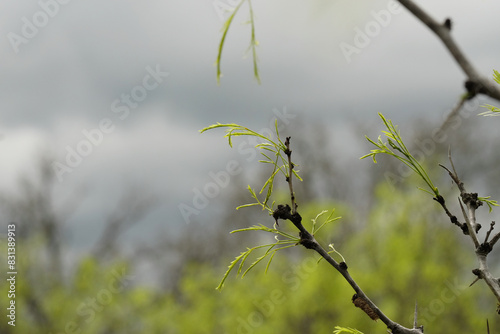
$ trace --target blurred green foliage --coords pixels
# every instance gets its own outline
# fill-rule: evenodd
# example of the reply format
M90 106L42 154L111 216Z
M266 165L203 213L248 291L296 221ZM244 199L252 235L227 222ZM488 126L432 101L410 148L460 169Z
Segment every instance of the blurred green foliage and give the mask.
M351 303L353 291L337 272L324 261L318 262L318 255L299 246L278 254L265 275L265 264L248 273L243 280L231 274L225 289L220 292L215 289L232 254L221 254L220 267L198 262L186 263L178 283L173 289L163 291L137 285L126 261L119 261L111 265L101 264L91 257L82 258L72 276L63 282L52 281L50 274L42 271L33 252L23 251L29 247L26 243L18 243L18 273L16 285L16 328L9 326L5 318L0 324L0 333L60 334L65 333L221 333L226 334L273 333L332 333L336 326L355 328L364 333L386 333L383 322L374 322ZM395 189L385 182L377 186L373 207L368 216L369 220L352 230L343 219L328 225L319 233L318 238L322 243L334 243L336 248L345 258L352 275L369 296L388 316L406 326L411 326L415 301L418 301L419 321L429 333L486 333L485 324L487 317L494 334L500 327L500 321L495 312L495 301L489 290L479 282L468 288L474 278L470 271L476 263L467 238L449 223L437 204L422 193L413 189ZM336 213L345 217L355 209L332 203L309 203L300 206L305 221L314 218L321 208L338 206ZM6 293L8 289L6 280L1 280L0 289ZM1 302L4 311L7 303Z

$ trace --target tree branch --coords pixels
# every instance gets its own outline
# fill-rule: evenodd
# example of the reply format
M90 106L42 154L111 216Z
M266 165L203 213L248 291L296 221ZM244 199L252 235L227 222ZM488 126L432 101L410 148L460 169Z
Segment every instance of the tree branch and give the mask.
M489 269L487 263L487 256L491 251L493 246L497 239L495 240L500 233L495 236L490 242L487 241L493 229L494 223L490 224L490 229L487 233L484 243L480 243L477 234L481 226L481 225L476 222L476 210L483 204L478 199L477 193L468 193L463 183L458 176L452 161L450 151L449 154L449 158L453 171L440 164L440 166L447 170L448 173L459 189L461 198L467 209L467 213L461 204L463 203L459 201L467 226L468 234L471 238L474 244L476 256L480 267L472 272L480 279L484 280L499 302L500 302L500 284L497 279L494 278ZM442 204L445 210L449 217L451 215L444 205L444 198Z
M404 327L393 321L382 312L367 296L355 281L349 274L347 265L344 261L339 263L334 259L328 253L317 241L312 234L305 229L301 222L302 218L296 209L297 207L294 194L292 181L293 175L293 165L291 161L290 137L287 137L285 142L286 150L283 152L287 155L289 164L289 173L287 180L289 186L292 205L293 209L286 205L279 205L273 214L274 219L280 219L289 220L299 229L300 242L305 248L314 250L321 256L343 276L345 280L349 283L355 292L353 298L353 302L360 299L361 306L355 303L355 306L360 307L374 320L380 319L394 334L423 334L423 327L410 329Z
M493 82L482 76L478 72L458 46L451 35L451 22L448 18L443 24L438 22L430 16L427 13L411 0L398 0L401 4L423 23L434 32L443 43L467 77L466 88L469 93L471 99L473 97L478 93L484 94L499 101L500 101L500 89Z

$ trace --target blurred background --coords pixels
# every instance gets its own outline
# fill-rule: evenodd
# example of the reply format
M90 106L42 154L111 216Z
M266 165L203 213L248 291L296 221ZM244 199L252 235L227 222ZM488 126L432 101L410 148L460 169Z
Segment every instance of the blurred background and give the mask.
M447 164L447 153L450 146L457 171L469 190L498 200L496 167L500 163L498 119L478 117L485 104L500 104L482 97L469 101L443 132L438 130L463 93L465 76L438 39L422 23L393 1L252 1L261 85L253 75L248 4L244 4L234 19L223 50L221 83L217 85L215 64L223 25L239 0L115 2L44 0L1 3L0 124L0 215L3 250L0 257L6 263L7 224L16 224L16 328L0 322L1 333L331 333L335 326L353 327L368 333L385 333L383 322L375 323L351 305L352 291L330 267L300 246L278 253L266 275L259 265L242 280L231 274L222 293L215 290L230 261L247 248L274 239L255 232L228 234L233 230L261 223L271 227L274 219L258 209L234 210L237 206L251 201L246 185L260 189L270 170L258 162L259 156L248 137L237 141L231 150L219 129L200 134L199 130L213 123L237 123L267 134L277 120L282 136L291 136L294 155L304 181L295 187L303 221L308 222L321 211L334 209L341 218L316 236L323 245L333 244L346 259L353 276L377 305L392 319L411 327L415 300L419 304L421 322L430 332L486 333L486 318L495 332L500 329L495 298L481 281L469 288L476 262L470 241L454 226L427 193L415 190L423 184L395 161L381 158L378 164L358 159L372 149L365 136L376 139L382 129L379 112L399 125L408 146L419 156L458 217L457 190L437 163ZM425 1L417 2L440 22L451 17L456 41L479 71L491 79L493 69L499 69L498 1ZM481 239L499 209L478 211L483 227ZM276 186L275 200L286 201L286 185L283 179ZM490 256L492 271L497 274L498 253ZM5 279L0 285L5 293L9 288ZM297 233L284 222L282 228Z

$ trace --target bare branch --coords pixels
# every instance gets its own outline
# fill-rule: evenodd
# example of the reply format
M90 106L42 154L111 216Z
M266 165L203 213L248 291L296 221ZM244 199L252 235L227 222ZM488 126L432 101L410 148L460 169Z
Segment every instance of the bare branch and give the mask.
M448 115L444 122L442 124L437 133L438 133L446 131L449 125L452 124L456 116L459 112L467 100L467 96L462 96L457 104Z
M150 212L157 203L156 195L145 193L145 190L135 187L131 187L125 193L119 201L113 213L108 218L104 230L99 239L94 246L92 253L97 259L103 259L108 253L112 251L119 236L123 234L126 230L139 221Z
M461 200L459 198L459 203L467 225L468 234L471 238L474 244L475 249L475 253L479 263L479 268L472 271L478 278L470 285L472 285L479 279L483 279L499 302L500 300L500 285L490 272L487 263L487 256L492 249L493 246L500 237L500 233L494 236L492 240L488 243L487 240L493 229L494 223L490 224L490 229L487 233L485 242L481 244L478 238L477 233L481 225L476 222L476 209L482 204L478 199L477 193L469 193L467 192L463 183L459 178L453 164L451 157L451 153L449 153L449 157L453 172L449 169L442 165L439 165L446 170L459 189ZM444 199L441 201L437 200L445 209L448 216L453 217L444 205ZM467 208L467 212L462 204L462 200Z
M486 234L484 243L487 243L490 235L493 230L494 230L495 222L496 221L492 221L490 225L490 229L486 232L488 233Z
M489 242L491 246L492 248L499 239L500 239L500 232L499 232L492 238L493 239Z
M401 4L423 23L434 32L443 43L467 77L466 87L471 99L476 93L481 93L500 101L500 88L491 81L481 76L455 42L451 35L451 20L447 19L444 23L440 23L427 14L427 13L411 0L398 0Z

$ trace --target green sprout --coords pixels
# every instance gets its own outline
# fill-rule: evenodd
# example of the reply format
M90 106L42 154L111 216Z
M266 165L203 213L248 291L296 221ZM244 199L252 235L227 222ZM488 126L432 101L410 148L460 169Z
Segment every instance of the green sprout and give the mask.
M271 216L273 212L274 201L270 207L269 201L273 191L274 182L276 175L283 175L288 181L290 177L295 176L298 180L303 181L295 168L290 168L290 163L294 167L298 166L289 159L289 152L287 147L280 137L279 133L277 119L275 122L275 128L276 140L271 135L265 136L248 128L233 123L227 124L216 123L200 130L201 133L212 129L223 128L226 130L224 137L228 139L228 143L232 148L233 144L233 137L244 136L253 136L263 141L255 146L264 158L258 162L274 165L270 176L264 184L258 194L249 184L248 189L255 202L238 206L237 209L255 206L260 206L263 210L267 210ZM246 228L234 230L230 233L254 231L260 231L275 234L275 242L248 248L233 260L229 265L221 281L216 289L221 291L229 274L234 270L243 278L248 272L265 259L268 259L265 271L266 273L275 255L278 251L299 245L301 240L299 237L278 229L276 224L271 228L260 224ZM341 218L333 216L335 210L332 210L326 218L322 218L328 213L328 209L316 215L312 220L312 234L319 232L326 225ZM263 254L259 256L244 270L245 264L250 256L258 252L260 250L264 250ZM261 200L258 195L266 191L265 199ZM320 223L319 219L324 219ZM341 255L334 250L337 254Z
M488 111L478 114L481 116L499 116L500 114L500 108L496 107L492 105L487 104L483 106L489 109ZM493 73L493 78L499 85L500 83L500 72L493 70L494 74Z
M405 145L397 126L393 124L391 120L387 120L380 112L379 115L388 131L381 131L387 137L388 143L384 143L380 135L377 142L366 136L366 139L371 143L377 147L377 149L372 149L370 153L363 156L359 159L363 159L371 156L375 164L376 162L376 154L386 154L394 157L401 161L423 179L431 191L420 188L419 189L423 190L437 197L440 196L439 192L432 182L429 176L423 167L409 151Z
M241 0L237 6L234 9L232 13L225 22L222 29L222 36L219 45L217 57L216 61L217 71L217 83L220 84L220 79L222 76L221 67L221 63L222 53L226 38L227 34L235 16L245 1L247 1L249 6L249 10L250 18L248 22L251 26L251 38L250 45L248 49L252 51L253 63L254 76L260 85L260 78L257 63L257 57L256 48L259 44L256 38L255 32L254 15L252 5L250 0Z
M265 159L259 161L259 162L273 165L273 169L271 174L260 190L259 194L261 194L267 189L264 200L260 200L255 190L248 184L248 189L255 202L253 203L241 205L237 209L253 206L261 206L263 210L267 210L272 216L274 203L270 207L268 203L273 191L275 176L281 173L288 179L290 170L289 165L288 158L284 152L288 149L281 139L279 133L277 119L275 125L276 139L272 139L271 134L267 137L257 132L234 123L226 124L217 123L200 130L201 133L210 130L220 128L226 128L226 133L224 137L228 139L228 144L233 147L233 137L244 136L252 136L262 140L264 142L255 145ZM234 259L230 264L217 289L221 291L225 281L232 270L234 270L239 262L237 273L244 277L246 273L267 257L269 258L266 268L266 272L277 251L295 246L300 243L300 238L274 228L270 228L261 224L256 226L235 230L230 233L249 231L262 231L275 234L276 242L269 244L261 245L249 248ZM255 251L260 249L266 249L265 253L260 256L243 271L243 268L248 257ZM292 173L297 179L302 180L297 171L292 168ZM283 240L278 238L280 236L285 238Z
M274 140L248 128L233 123L231 124L222 124L218 123L207 127L201 130L200 133L217 128L226 128L226 133L224 137L228 138L228 142L231 148L232 146L232 137L241 136L253 136L263 140L264 142L256 145L255 147L261 150L261 154L266 160L260 160L259 162L273 165L273 170L270 176L264 184L259 192L261 195L267 187L266 195L264 201L259 200L255 191L249 186L248 187L249 192L256 201L255 203L246 204L238 207L237 209L251 206L260 205L264 211L265 208L271 215L273 210L268 204L270 198L273 190L275 178L277 174L282 173L287 179L289 176L289 167L287 158L284 154L286 147L282 140L280 139L277 120L275 122L276 141ZM293 174L298 180L302 181L302 179L299 175L297 170L293 169Z
M496 200L490 200L490 197L492 196L482 197L478 196L478 200L484 202L488 205L489 209L490 214L491 213L493 209L493 206L500 206Z
M320 230L327 224L335 221L339 219L341 219L341 217L336 217L332 218L333 215L335 211L335 209L333 209L330 214L322 224L317 228L316 227L318 219L322 216L328 212L328 210L324 210L318 214L317 214L315 218L311 219L312 223L312 229L311 234L314 235Z
M334 332L333 330L333 334L349 333L350 334L363 334L363 333L355 329L350 328L346 328L338 326L336 326Z
M261 245L250 248L243 252L232 261L216 289L220 291L223 287L226 280L231 271L235 268L239 261L240 263L237 272L243 278L250 270L267 257L269 257L265 270L266 273L277 251L296 246L301 239L288 233L272 228L260 224L255 226L232 231L231 233L234 233L248 231L262 231L275 234L276 242L269 244ZM243 268L246 261L250 254L255 251L263 248L267 248L264 254L256 259L253 263L250 264L246 270L242 273ZM278 235L282 236L286 239L282 240L278 239Z

